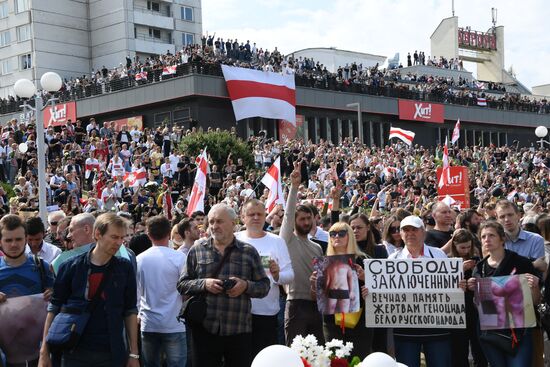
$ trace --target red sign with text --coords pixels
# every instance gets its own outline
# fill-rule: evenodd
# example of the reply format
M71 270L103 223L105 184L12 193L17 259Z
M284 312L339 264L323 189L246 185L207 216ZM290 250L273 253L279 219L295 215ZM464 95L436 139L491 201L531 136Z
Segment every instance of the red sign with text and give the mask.
M431 103L399 99L398 103L399 117L402 120L425 121L425 122L442 123L444 122L444 105L435 103Z
M77 115L76 112L76 102L69 102L57 104L53 106L48 106L44 109L43 113L43 117L44 127L46 128L50 126L60 126L64 125L69 119L74 123L76 120Z
M438 187L438 200L442 201L448 194L453 200L457 201L451 206L460 206L461 209L466 209L470 208L470 189L468 171L467 167L461 166L450 166L450 176L449 183L441 188ZM436 171L437 179L436 183L439 183L441 175L442 169L440 166Z
M305 117L302 115L296 115L296 125L293 124L285 120L279 120L278 126L279 132L279 141L282 143L294 139L303 140L304 136L303 125Z

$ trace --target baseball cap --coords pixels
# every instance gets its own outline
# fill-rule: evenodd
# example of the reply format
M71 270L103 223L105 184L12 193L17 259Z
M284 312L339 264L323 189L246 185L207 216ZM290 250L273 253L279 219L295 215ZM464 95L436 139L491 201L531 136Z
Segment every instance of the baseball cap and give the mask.
M424 229L425 227L423 222L422 219L416 216L412 215L406 217L401 221L400 225L400 229L404 228L406 226L412 226L416 228L420 228Z

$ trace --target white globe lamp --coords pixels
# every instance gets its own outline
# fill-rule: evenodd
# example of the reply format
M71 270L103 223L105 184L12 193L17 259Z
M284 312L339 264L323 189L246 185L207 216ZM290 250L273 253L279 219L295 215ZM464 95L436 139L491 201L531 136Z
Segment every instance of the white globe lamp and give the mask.
M265 348L257 354L252 363L251 367L303 367L303 363L298 353L290 348L286 346L280 345L272 345Z
M14 87L14 91L16 95L22 98L31 98L36 92L36 88L35 86L30 80L26 79L20 79L15 82Z
M361 364L361 367L398 367L397 362L390 356L384 353L378 352L374 352L376 353L372 353L365 358Z
M61 88L62 84L62 80L60 76L56 73L52 72L45 72L47 73L43 74L40 80L40 83L43 89L49 92L55 92L59 90Z
M542 139L548 135L548 131L547 127L543 126L538 126L535 130L535 134L537 137Z

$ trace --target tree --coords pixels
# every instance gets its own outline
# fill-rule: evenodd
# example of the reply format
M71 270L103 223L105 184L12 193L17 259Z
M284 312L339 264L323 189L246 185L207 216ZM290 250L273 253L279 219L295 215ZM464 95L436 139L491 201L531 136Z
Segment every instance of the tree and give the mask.
M200 131L185 136L180 143L180 149L186 154L194 156L198 155L204 147L207 147L207 152L211 158L213 163L217 165L221 169L226 163L227 158L231 152L231 155L234 163L236 163L238 158L242 158L244 164L247 168L252 166L254 162L252 152L249 146L239 138L227 131L204 132Z

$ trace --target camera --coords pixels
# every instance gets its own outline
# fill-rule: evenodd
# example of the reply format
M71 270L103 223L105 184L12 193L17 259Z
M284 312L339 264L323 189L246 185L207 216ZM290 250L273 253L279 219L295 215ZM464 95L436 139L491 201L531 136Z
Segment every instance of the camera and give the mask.
M230 290L236 285L236 281L233 279L226 279L222 281L224 282L223 283L222 287L224 291L226 291Z

